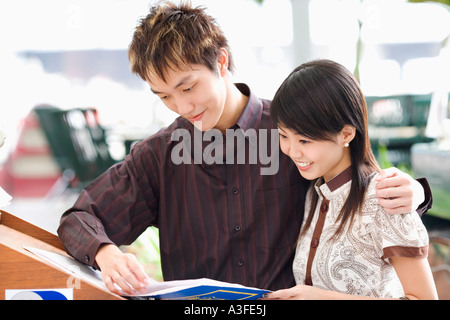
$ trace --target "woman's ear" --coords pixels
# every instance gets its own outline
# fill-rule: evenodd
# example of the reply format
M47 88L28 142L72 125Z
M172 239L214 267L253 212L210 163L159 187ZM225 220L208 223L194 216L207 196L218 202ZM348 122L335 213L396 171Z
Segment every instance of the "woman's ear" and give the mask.
M228 61L229 63L228 53L226 49L224 48L220 48L218 56L218 68L219 74L223 77L227 74L228 70Z
M348 145L354 138L356 134L356 128L350 125L345 125L341 132L342 141L345 146L349 146Z

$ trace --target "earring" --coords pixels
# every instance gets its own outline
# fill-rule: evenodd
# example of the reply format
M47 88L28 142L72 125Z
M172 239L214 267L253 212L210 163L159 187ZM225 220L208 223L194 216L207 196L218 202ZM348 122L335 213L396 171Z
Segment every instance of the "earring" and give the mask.
M345 148L349 147L349 143L347 141L344 145L344 147L347 147Z

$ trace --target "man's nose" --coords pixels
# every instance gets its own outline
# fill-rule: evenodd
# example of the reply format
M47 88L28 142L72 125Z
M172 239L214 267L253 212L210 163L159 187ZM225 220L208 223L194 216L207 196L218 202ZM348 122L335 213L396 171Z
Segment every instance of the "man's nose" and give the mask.
M177 109L177 113L182 116L193 116L192 112L193 112L195 108L194 104L188 101L181 100L176 102Z

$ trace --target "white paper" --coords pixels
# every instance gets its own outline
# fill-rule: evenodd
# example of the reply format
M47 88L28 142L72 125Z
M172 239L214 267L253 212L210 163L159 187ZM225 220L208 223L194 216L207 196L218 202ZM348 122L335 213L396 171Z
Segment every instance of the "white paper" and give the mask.
M71 273L83 280L89 283L101 288L109 291L103 281L101 277L101 272L74 259L70 257L62 255L48 251L27 246L24 246L24 250L25 249L50 262L57 266L64 271ZM76 281L71 281L70 285L76 286ZM70 282L70 279L67 280Z
M5 207L8 206L12 198L9 194L0 187L0 209Z

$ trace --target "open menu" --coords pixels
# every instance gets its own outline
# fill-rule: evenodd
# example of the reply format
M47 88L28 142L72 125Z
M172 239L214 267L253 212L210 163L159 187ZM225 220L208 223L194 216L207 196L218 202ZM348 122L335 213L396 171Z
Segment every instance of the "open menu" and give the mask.
M269 291L225 282L204 278L199 279L182 280L159 282L156 281L146 287L147 293L140 295L142 297L150 297L156 299L179 300L255 300L262 297L262 295Z
M133 296L126 296L127 298L136 299L177 300L255 300L261 298L263 294L270 291L261 289L248 287L239 284L235 284L204 278L199 279L181 280L159 282L153 279L146 287L146 293ZM103 289L108 290L102 280L100 271L94 269L68 256L30 247L23 247L27 250L50 262L61 269L75 275L81 279Z

